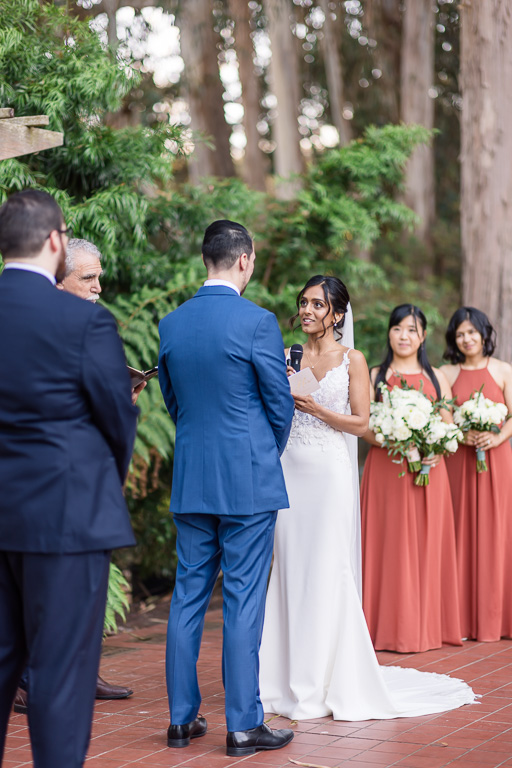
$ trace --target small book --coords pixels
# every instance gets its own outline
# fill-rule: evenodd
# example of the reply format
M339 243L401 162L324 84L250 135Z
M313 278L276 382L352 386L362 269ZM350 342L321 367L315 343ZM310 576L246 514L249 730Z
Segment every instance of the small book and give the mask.
M140 370L127 366L131 379L132 388L136 387L143 382L147 381L146 382L158 374L158 365L146 371Z
M306 396L319 389L319 383L312 371L310 367L307 367L290 376L288 380L289 382L292 395Z

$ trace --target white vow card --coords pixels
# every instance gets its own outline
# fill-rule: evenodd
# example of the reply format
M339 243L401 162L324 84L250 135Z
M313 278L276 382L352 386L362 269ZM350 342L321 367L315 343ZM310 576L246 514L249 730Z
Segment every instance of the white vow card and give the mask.
M293 395L306 396L319 389L319 384L310 367L307 367L290 376L288 380L290 385L291 392Z

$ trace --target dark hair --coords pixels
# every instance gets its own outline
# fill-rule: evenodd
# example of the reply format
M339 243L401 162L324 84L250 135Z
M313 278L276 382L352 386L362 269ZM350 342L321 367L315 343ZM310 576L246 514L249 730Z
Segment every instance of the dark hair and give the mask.
M403 304L394 308L391 313L388 325L388 332L386 356L384 360L379 367L375 383L375 394L376 400L381 400L381 395L379 384L386 382L386 373L393 359L393 352L389 340L389 331L407 317L412 315L417 325L418 319L424 332L427 328L427 321L425 315L417 306L410 304ZM417 358L422 369L426 371L435 388L438 399L441 399L441 392L440 385L429 361L427 355L424 342L422 342L417 353Z
M453 364L464 362L465 356L458 348L456 342L456 333L458 328L464 321L468 320L476 329L482 337L483 343L483 352L484 356L491 356L494 352L496 344L496 332L485 313L473 307L467 307L465 306L458 309L452 316L449 322L445 336L446 342L446 349L442 358L448 360Z
M316 286L321 286L323 290L324 296L329 308L329 312L343 314L343 318L334 327L335 332L337 331L340 339L342 335L342 330L345 320L345 315L350 299L348 291L345 285L339 278L332 276L317 275L309 279L296 298L297 313L290 320L290 325L292 328L299 315L300 302L306 290L311 287ZM327 329L322 319L325 335Z
M38 190L26 190L13 194L0 208L0 251L4 259L15 258L28 258L37 256L43 247L46 240L52 231L61 229L64 221L62 211L53 197L46 192Z
M241 255L245 253L250 256L253 250L253 241L247 229L240 224L227 220L217 220L208 226L205 232L202 247L202 254L206 266L212 266L218 269L229 269Z

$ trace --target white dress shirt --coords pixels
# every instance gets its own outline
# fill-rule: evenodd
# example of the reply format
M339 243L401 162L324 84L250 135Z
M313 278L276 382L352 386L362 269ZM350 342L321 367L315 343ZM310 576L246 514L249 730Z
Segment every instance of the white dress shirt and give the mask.
M236 285L229 281L220 279L207 279L204 283L204 287L213 286L224 286L232 289L236 291L236 292L240 297L240 289Z

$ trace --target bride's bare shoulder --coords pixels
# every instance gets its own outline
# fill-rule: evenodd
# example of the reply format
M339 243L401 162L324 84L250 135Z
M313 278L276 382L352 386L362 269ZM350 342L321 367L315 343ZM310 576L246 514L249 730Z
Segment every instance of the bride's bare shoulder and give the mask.
M361 351L354 348L343 347L344 355L347 351L351 366L355 366L358 368L364 368L367 373L368 369L365 357Z

